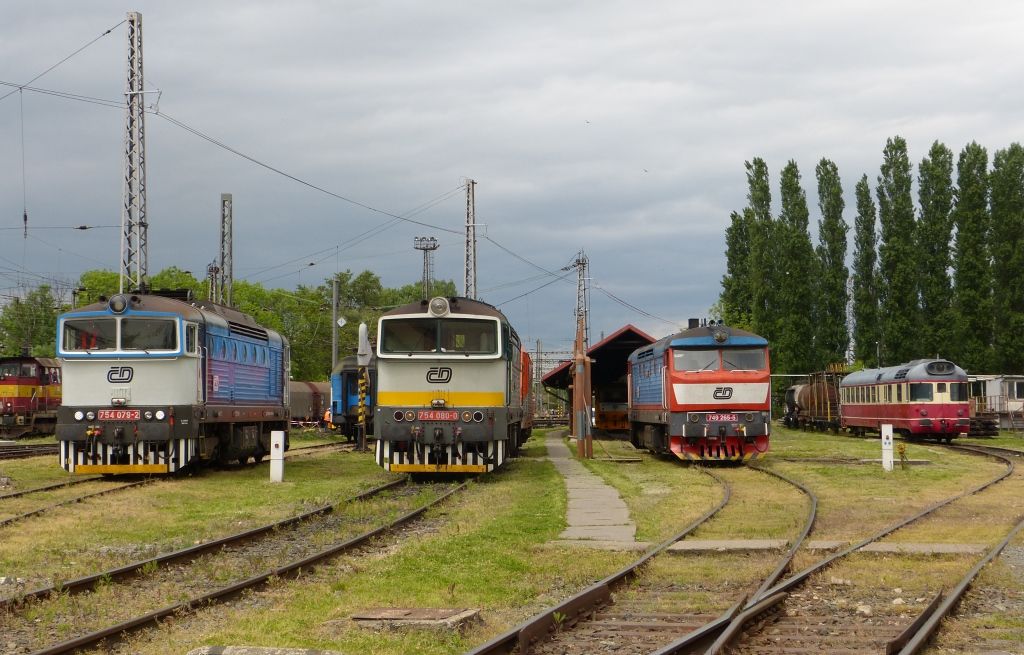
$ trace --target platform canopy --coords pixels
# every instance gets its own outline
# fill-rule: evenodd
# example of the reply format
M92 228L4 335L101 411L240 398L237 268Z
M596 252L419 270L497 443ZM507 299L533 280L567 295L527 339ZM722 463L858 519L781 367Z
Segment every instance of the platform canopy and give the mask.
M586 353L593 361L591 368L591 383L594 388L608 384L623 383L627 370L628 356L638 348L652 343L657 340L629 323L589 348ZM571 378L570 374L571 360L567 360L542 377L542 383L546 386L559 389L568 389Z

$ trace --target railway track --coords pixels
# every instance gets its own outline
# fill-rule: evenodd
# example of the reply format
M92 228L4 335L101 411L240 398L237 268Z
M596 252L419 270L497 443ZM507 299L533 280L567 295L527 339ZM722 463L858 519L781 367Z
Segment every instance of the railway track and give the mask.
M784 581L766 589L746 602L742 611L704 627L704 635L696 632L670 649L658 651L658 655L703 652L707 655L723 653L848 653L881 652L908 655L919 652L942 620L954 606L981 568L991 560L1022 527L1020 523L1000 544L986 555L950 594L935 593L914 618L874 617L851 605L846 612L820 611L822 602L807 603L808 592L795 591L809 582L812 575L818 573L838 560L956 501L984 490L1012 475L1015 464L1005 456L993 455L1006 463L1007 470L973 489L938 502L916 514L893 525L814 564ZM705 648L709 634L716 634L715 641ZM952 448L971 450L960 446L948 446Z
M138 487L153 482L153 478L131 482L110 488L77 496L25 512L19 513L0 520L0 528L44 513L49 511L99 497ZM52 490L56 488L69 486L73 483L61 483L63 484L29 490L19 493L11 494L6 497L14 497L45 490ZM89 478L80 482L88 482L103 481L96 478Z
M47 455L56 455L59 451L59 445L55 443L53 444L18 444L14 445L0 446L0 460L19 459Z
M721 477L705 471L717 480L724 490L722 501L690 525L646 553L627 567L554 607L546 609L523 624L472 651L472 655L516 652L520 654L575 653L583 654L610 652L625 654L654 652L716 618L714 615L683 610L686 603L676 604L671 602L675 589L645 581L644 567L648 567L673 544L710 522L732 497L731 487ZM799 546L810 532L816 515L817 500L811 492L800 484L774 473L761 471L797 488L810 499L808 513L802 533L766 578L749 584L749 595L760 581L762 588L778 579L788 567Z
M244 590L260 587L272 579L297 576L321 562L352 551L368 541L409 522L469 484L404 485L404 479L387 483L343 502L321 507L280 521L217 540L25 594L0 602L0 629L9 643L17 643L16 653L54 654L71 652L108 640L115 640L124 633L157 626L161 619L232 598ZM53 629L41 627L30 618L52 606L59 608L66 625L75 626L56 643L52 642ZM363 507L345 516L344 506L372 500L381 504L369 514ZM365 528L367 522L378 522L376 527ZM128 609L142 613L127 616Z

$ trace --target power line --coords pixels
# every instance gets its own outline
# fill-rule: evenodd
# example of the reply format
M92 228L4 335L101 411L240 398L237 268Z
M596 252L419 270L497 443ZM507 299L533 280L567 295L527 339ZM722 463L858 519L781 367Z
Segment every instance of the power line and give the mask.
M25 88L33 82L39 79L84 50L103 37L109 34L127 20L122 20L70 54L37 75L22 85L18 85L16 89L0 97L0 102L16 92Z
M639 308L616 296L595 282L593 282L593 286L614 301L640 314L649 318L663 322L670 325L676 326L678 323L659 317Z

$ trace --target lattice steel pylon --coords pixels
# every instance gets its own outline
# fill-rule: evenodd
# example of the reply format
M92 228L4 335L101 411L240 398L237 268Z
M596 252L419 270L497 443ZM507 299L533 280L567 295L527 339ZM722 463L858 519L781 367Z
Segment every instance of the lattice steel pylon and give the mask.
M433 251L438 249L439 245L435 237L414 237L414 248L423 251L423 268L422 291L423 299L430 299L433 273Z
M467 200L466 227L465 264L464 284L465 297L475 300L477 296L476 269L476 242L475 229L476 225L475 218L475 195L474 190L476 182L471 179L466 180Z
M588 275L589 260L584 251L580 250L573 261L561 269L565 271L576 269L578 273L577 304L574 314L578 322L582 320L583 330L584 350L589 346L589 283L590 279Z
M221 248L220 259L220 302L228 306L232 306L233 268L233 205L232 194L221 194L220 206L221 210L221 235L220 244Z
M146 204L146 173L143 80L143 57L142 18L140 12L127 12L129 50L126 93L125 168L122 215L121 266L119 285L120 293L125 291L126 282L130 289L145 289L148 273L148 220Z

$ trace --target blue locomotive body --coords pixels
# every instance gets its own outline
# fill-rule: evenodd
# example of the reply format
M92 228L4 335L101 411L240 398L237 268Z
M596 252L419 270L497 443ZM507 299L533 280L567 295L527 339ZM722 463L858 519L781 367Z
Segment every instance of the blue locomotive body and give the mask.
M359 369L356 356L352 355L340 360L332 372L330 380L331 388L331 423L340 433L351 439L357 437L359 397ZM367 368L368 384L365 394L365 415L368 435L373 433L373 420L377 386L376 355L372 354Z
M58 317L57 354L63 365L65 402L56 416L61 466L72 473L169 473L203 461L261 460L270 450L270 431L288 429L288 403L289 347L283 336L257 325L250 317L234 309L200 301L156 295L122 294Z

